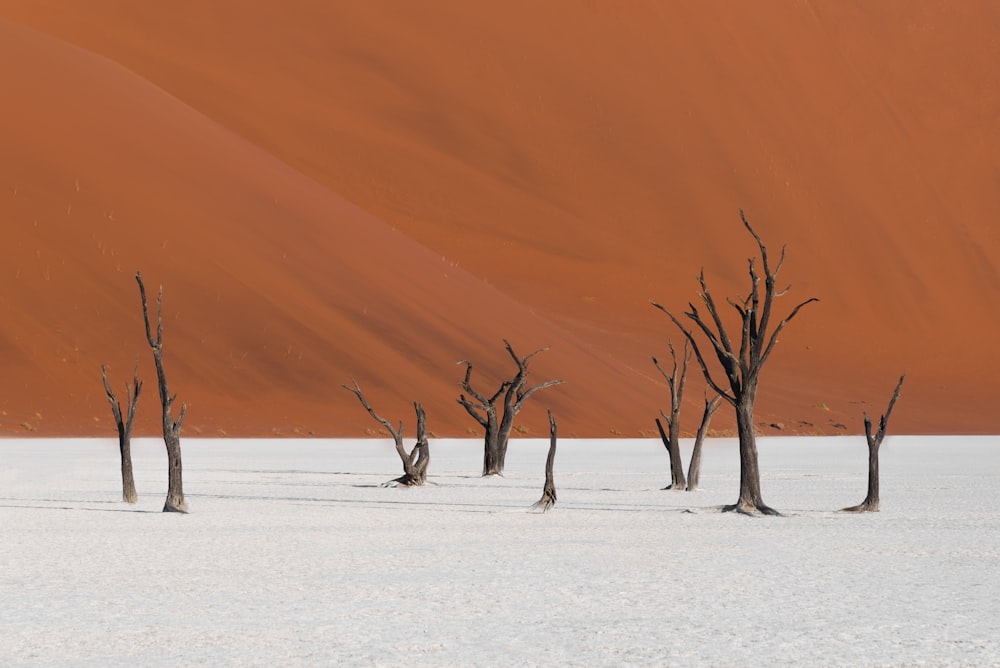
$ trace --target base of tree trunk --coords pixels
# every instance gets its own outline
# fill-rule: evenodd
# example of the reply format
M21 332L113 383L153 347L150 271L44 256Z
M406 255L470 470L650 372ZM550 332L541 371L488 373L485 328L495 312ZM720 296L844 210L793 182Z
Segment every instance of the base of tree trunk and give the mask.
M879 512L879 506L878 502L872 503L866 501L855 506L841 509L841 512L849 512L853 513L868 512Z
M556 499L555 489L545 488L542 496L539 501L532 505L531 509L539 509L543 513L555 505Z
M389 481L380 485L382 487L398 487L421 486L425 484L426 479L407 474L404 475Z
M783 516L780 512L762 503L757 503L739 502L735 504L722 506L722 512L734 512L749 516L761 515L774 516Z
M133 504L137 503L137 493L133 483L133 485L130 489L127 485L123 490L123 501L129 504Z
M162 512L172 512L186 514L188 513L188 508L186 503L182 501L178 503L172 502L168 500L165 504Z

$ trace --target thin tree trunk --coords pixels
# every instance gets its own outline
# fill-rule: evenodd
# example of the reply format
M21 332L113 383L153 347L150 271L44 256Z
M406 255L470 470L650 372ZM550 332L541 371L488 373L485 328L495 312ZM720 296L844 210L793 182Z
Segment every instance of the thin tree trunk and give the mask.
M680 416L683 394L691 351L689 343L686 339L679 365L678 356L672 342L668 341L668 347L670 351L673 364L670 374L663 368L655 356L652 359L654 365L668 384L670 401L670 414L660 410L661 417L666 421L667 427L666 434L660 420L656 421L659 432L669 455L671 472L671 484L663 489L683 490L686 486L686 482L679 448L680 428Z
M106 366L101 364L102 378L107 398L110 404L118 432L122 483L122 496L125 503L133 504L137 502L137 495L134 479L130 447L130 440L139 396L143 383L137 377L137 366L134 372L132 385L126 384L127 412L127 418L123 420L120 404L112 389L108 380Z
M497 474L501 476L505 468L505 461L509 443L510 435L513 429L514 420L521 407L510 404L509 406L505 398L503 413L499 421L499 426L497 432L496 454L497 470ZM514 389L508 389L508 394L512 394Z
M168 489L163 512L171 512L188 513L188 508L184 498L182 479L182 463L179 434L179 427L163 435L168 456ZM165 426L168 420L164 419Z
M177 421L172 418L172 406L177 396L170 395L163 365L162 332L162 301L163 293L162 285L158 293L157 310L157 327L155 339L151 330L145 289L140 273L136 272L136 279L140 289L147 340L153 352L158 381L158 386L162 410L162 422L163 436L168 458L168 489L163 512L171 512L188 513L188 508L184 499L182 479L182 466L180 442L180 431L186 412L186 405L182 404Z
M885 435L889 418L900 393L906 375L900 377L885 414L880 418L880 425L878 431L873 435L872 430L872 422L866 411L864 415L864 422L869 455L867 495L864 501L858 505L842 509L846 512L877 512L879 508L879 450Z
M696 435L688 471L687 482L687 491L693 491L697 489L700 481L701 458L702 454L703 442L706 435L712 418L721 403L721 397L717 395L711 400L706 399L704 411L700 426Z
M668 421L670 425L670 433L668 434L664 429L660 419L658 417L655 421L662 441L668 453L671 472L671 484L664 488L664 490L683 490L686 485L681 458L679 446L679 434L675 433L674 422Z
M120 459L121 463L122 491L123 501L130 504L135 504L137 501L137 493L134 480L133 468L130 449L130 439L126 439L120 433L119 438Z
M545 512L555 504L557 498L554 483L553 469L557 443L557 424L549 409L548 414L550 426L550 444L546 460L545 475L545 481L541 499L533 505L533 508L540 508L542 512Z

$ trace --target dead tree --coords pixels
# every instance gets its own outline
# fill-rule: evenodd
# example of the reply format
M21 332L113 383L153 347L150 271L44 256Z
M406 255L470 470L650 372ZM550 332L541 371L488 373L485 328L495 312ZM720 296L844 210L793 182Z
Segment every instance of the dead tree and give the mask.
M861 504L842 509L846 512L877 512L879 508L879 462L878 455L881 444L885 436L888 421L895 403L899 396L905 375L901 375L884 415L880 419L878 431L873 436L871 419L865 411L864 420L869 455L868 482L867 496Z
M550 427L550 444L546 460L545 477L542 498L531 507L535 509L540 509L544 513L554 505L556 501L556 492L554 484L553 470L557 441L557 424L549 409L548 416Z
M709 368L709 356L700 349L691 328L685 327L673 313L654 302L654 306L665 313L684 334L692 346L704 376L710 387L735 409L740 452L740 492L737 502L723 510L747 513L779 514L763 502L760 487L760 476L753 415L761 371L776 345L780 332L804 305L819 300L812 298L800 303L770 331L774 299L787 293L788 288L777 290L776 279L785 258L784 245L776 267L770 265L766 247L740 210L741 221L757 243L764 277L764 287L762 296L756 258L748 258L751 288L745 298L727 300L738 314L741 322L738 347L734 345L725 327L718 307L707 287L703 270L698 277L700 298L708 312L709 320L691 303L684 314L704 336L726 377L728 390L715 380Z
M162 426L168 461L168 489L163 512L172 512L187 513L187 506L184 498L182 480L182 466L180 442L180 433L186 410L186 404L182 404L177 420L173 420L172 407L177 395L170 395L163 366L162 329L162 307L163 289L160 285L157 302L157 325L155 337L152 335L145 288L139 271L136 276L140 292L147 340L152 350L157 373L159 394L162 408Z
M503 474L506 453L515 418L528 398L537 391L564 382L560 380L550 380L531 387L527 387L529 373L528 363L532 357L549 349L542 348L522 358L517 356L508 341L504 340L506 350L519 369L512 379L503 381L498 389L491 395L484 395L471 387L472 363L467 360L461 360L456 364L466 364L466 370L464 378L460 385L464 392L457 401L485 430L483 476ZM502 396L502 412L498 412L497 403Z
M420 403L413 402L417 420L417 442L408 454L403 443L403 424L401 420L398 429L394 428L390 422L377 414L369 404L356 380L351 379L355 386L342 385L343 388L356 395L361 404L370 415L387 429L394 441L396 451L403 465L404 474L397 478L385 484L384 486L420 486L426 482L427 469L430 461L429 446L426 436L426 414Z
M102 363L101 368L103 384L116 424L119 438L122 484L122 496L124 501L130 504L137 503L137 494L134 480L130 446L131 435L139 396L143 385L137 374L138 361L134 370L132 384L126 383L127 412L124 421L120 404L112 389L108 380L106 366Z
M679 446L680 428L680 415L683 392L686 376L691 355L688 343L685 339L684 351L682 356L680 369L678 369L678 359L672 342L667 341L673 362L672 369L669 375L661 366L656 357L652 358L654 365L667 382L670 392L670 414L660 411L661 416L668 426L666 432L659 418L655 421L664 445L668 453L671 470L671 483L663 489L683 490L686 486Z
M697 489L700 480L701 458L703 442L710 424L712 417L720 405L722 400L721 396L716 395L713 399L709 400L706 393L705 400L705 404L701 423L697 432L688 469L687 482L687 491L693 491Z

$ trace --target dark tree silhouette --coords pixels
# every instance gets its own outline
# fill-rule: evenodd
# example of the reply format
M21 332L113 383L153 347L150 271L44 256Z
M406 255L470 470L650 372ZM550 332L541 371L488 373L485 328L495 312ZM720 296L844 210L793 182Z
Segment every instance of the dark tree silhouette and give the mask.
M691 329L687 327L670 311L654 302L654 306L665 313L684 334L692 346L704 376L710 387L735 409L740 453L740 492L737 502L723 510L747 513L779 514L763 502L760 486L760 475L753 417L761 370L771 354L785 325L795 317L803 306L818 299L811 298L800 303L771 330L773 301L787 293L789 288L777 290L776 279L785 258L784 245L776 266L771 266L765 246L740 209L740 219L753 237L759 250L764 287L762 296L756 258L748 258L751 288L745 298L727 301L738 312L741 323L738 348L734 345L725 327L716 303L708 290L703 271L698 276L699 296L708 312L708 321L691 302L683 315L695 324L693 329L700 331L724 372L728 389L715 380L709 368L709 356L701 350Z
M157 325L155 339L152 333L145 288L139 271L136 276L140 292L147 340L152 350L158 379L158 386L162 411L162 421L163 435L168 458L168 490L163 512L173 512L186 513L188 509L184 499L182 479L182 466L180 442L180 433L186 410L186 404L182 404L177 420L173 420L172 407L177 395L170 395L163 365L162 332L163 328L162 317L162 307L163 289L160 285L157 302Z
M397 478L385 484L385 486L420 486L426 482L427 469L430 461L429 446L426 436L426 414L420 403L413 402L417 420L417 442L408 454L403 443L403 424L401 420L398 429L394 428L390 422L377 414L369 404L356 380L352 379L353 387L345 384L341 387L356 395L361 404L370 415L374 419L385 427L394 440L395 448L403 466L404 474Z
M668 453L671 470L671 483L663 489L683 490L686 486L679 446L680 430L680 415L684 386L691 354L688 342L685 340L684 349L679 369L678 364L678 357L672 342L668 341L668 345L673 363L670 374L662 367L656 357L652 358L653 364L667 382L670 393L670 415L661 410L660 413L667 426L666 432L660 419L656 418L656 424L664 445Z
M510 434L514 424L514 419L523 407L524 403L531 395L539 390L562 383L562 380L550 380L531 387L526 386L529 374L528 363L535 355L547 351L548 348L539 349L522 358L517 356L508 341L504 340L506 350L519 369L512 379L503 381L493 395L486 395L475 390L471 385L472 363L467 360L460 360L457 364L466 364L466 372L460 385L464 392L457 401L485 429L483 476L503 474L505 460ZM498 412L497 403L502 398L502 412Z
M866 410L864 414L864 422L869 455L868 480L867 496L861 504L842 509L846 512L877 512L879 508L879 449L885 436L889 418L900 393L906 375L901 375L884 415L880 419L878 431L873 436L872 429L872 422Z
M127 412L124 421L120 404L112 389L108 380L106 366L102 363L101 368L103 384L116 424L119 438L122 484L122 495L125 502L132 504L137 503L137 494L134 480L130 444L132 430L139 396L144 382L138 379L137 370L138 361L134 370L132 384L126 383L126 404Z
M557 441L557 425L550 409L548 415L550 427L550 444L546 460L545 473L545 480L542 497L532 507L545 512L555 504L556 500L556 492L554 483L553 470Z
M706 393L705 400L705 404L702 419L696 435L688 470L686 491L695 491L698 487L700 480L701 458L704 439L706 435L712 418L722 401L721 396L717 395L709 400Z

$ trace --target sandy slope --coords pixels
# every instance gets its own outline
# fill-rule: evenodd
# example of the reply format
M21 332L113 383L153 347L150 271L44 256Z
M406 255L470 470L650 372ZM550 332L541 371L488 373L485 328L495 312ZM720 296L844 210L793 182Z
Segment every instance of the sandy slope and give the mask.
M991 343L1000 297L997 178L1000 94L994 80L998 8L990 3L776 3L762 8L725 2L650 4L509 3L489 11L473 3L291 3L247 9L243 3L144 5L109 0L77 7L1 0L5 57L20 64L3 75L17 93L3 110L0 213L20 246L7 244L3 265L24 270L4 273L4 363L15 382L0 431L28 422L43 430L86 431L78 422L104 416L92 369L113 351L116 372L124 375L142 340L122 341L121 329L136 320L128 273L140 262L177 302L176 386L199 407L201 428L255 433L273 427L345 434L364 424L334 386L347 374L386 388L394 411L416 394L438 409L441 432L461 433L466 423L451 403L456 357L500 360L499 337L555 347L548 371L576 379L552 398L579 434L646 429L662 398L649 391L649 353L664 354L667 323L647 305L652 298L680 309L694 294L693 274L704 264L718 295L741 289L749 239L739 231L736 210L743 206L772 245L790 244L785 273L797 296L822 298L786 331L761 401L761 420L803 430L859 429L863 401L880 408L900 370L911 374L894 426L905 431L997 431L1000 421L990 405L1000 354ZM468 292L452 293L442 282L413 285L437 260ZM375 322L356 315L373 302L385 310ZM107 320L96 309L101 298L116 303ZM391 379L386 359L407 368ZM609 355L623 374L602 367ZM410 309L390 327L401 303ZM538 430L540 410L525 420ZM488 326L442 325L473 320ZM348 207L340 195L376 217Z

